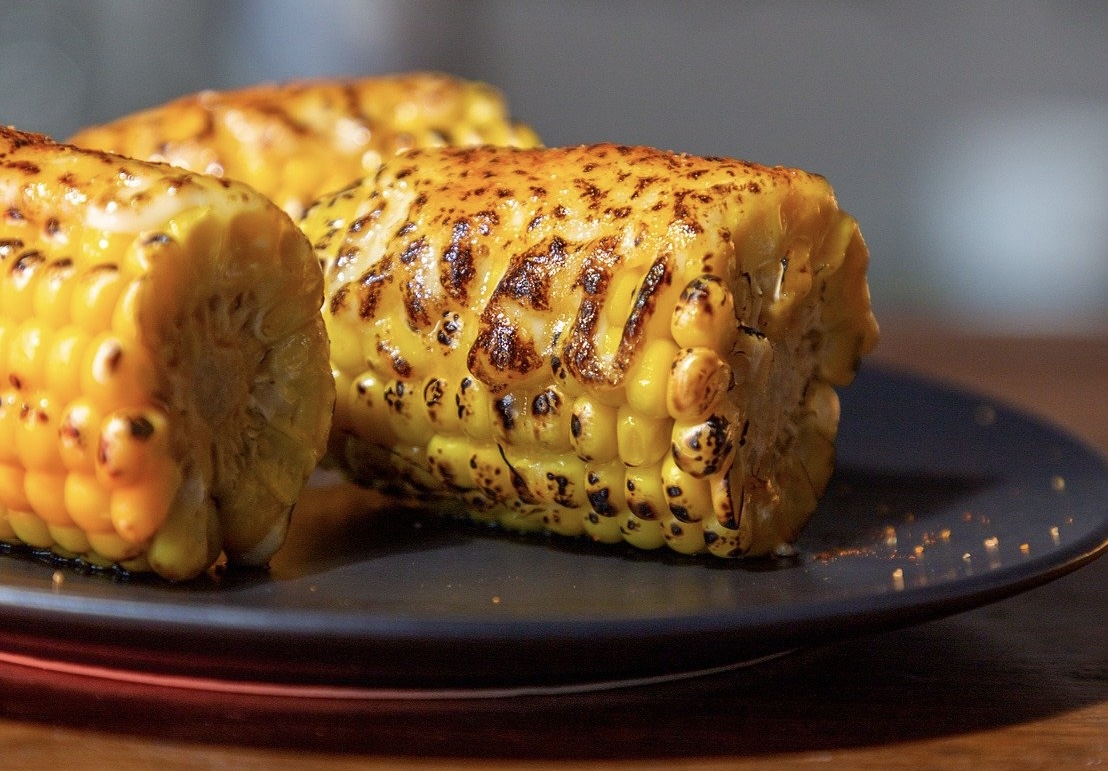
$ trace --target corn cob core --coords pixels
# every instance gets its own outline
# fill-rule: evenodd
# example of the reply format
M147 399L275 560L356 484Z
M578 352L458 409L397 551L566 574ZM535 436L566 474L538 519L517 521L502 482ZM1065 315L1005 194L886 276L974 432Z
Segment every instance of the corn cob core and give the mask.
M172 164L195 171L242 180L274 200L296 219L311 200L346 185L374 170L382 158L404 149L421 146L492 144L536 146L539 142L531 128L510 119L503 96L489 85L436 73L417 72L355 79L321 79L257 85L237 90L200 92L105 124L84 129L70 138L74 144Z
M42 136L0 129L0 539L99 564L154 571L170 579L187 579L208 568L224 550L232 561L263 564L282 542L291 506L326 445L334 388L320 308L323 278L306 239L286 213L245 185L55 143Z
M376 175L321 200L300 223L327 267L325 307L339 394L334 427L336 453L362 481L406 479L409 489L439 498L464 500L471 516L523 530L540 529L651 548L665 544L682 553L764 554L792 541L813 511L831 473L839 412L835 386L850 382L860 357L877 342L865 276L868 253L854 219L840 210L825 179L797 170L673 154L647 148L601 145L543 150L488 148L413 150L385 162Z

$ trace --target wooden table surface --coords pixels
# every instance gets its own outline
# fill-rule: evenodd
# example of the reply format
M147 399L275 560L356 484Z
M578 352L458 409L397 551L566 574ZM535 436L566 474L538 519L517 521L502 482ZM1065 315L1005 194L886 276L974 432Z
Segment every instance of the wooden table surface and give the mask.
M555 768L814 769L1081 769L1108 764L1108 561L1107 557L1047 585L979 609L912 627L830 644L725 675L594 694L470 701L390 702L336 702L222 695L86 679L8 665L0 669L0 767L7 769L115 769L119 771L192 769ZM973 388L1049 418L1108 455L1108 336L1074 340L981 338L887 323L877 358Z

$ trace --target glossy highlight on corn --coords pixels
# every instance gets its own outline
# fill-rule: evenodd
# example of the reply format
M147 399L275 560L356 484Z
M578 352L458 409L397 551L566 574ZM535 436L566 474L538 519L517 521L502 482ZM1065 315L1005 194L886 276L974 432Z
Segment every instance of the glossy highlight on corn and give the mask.
M825 179L799 170L608 144L555 149L475 148L414 149L384 162L376 174L321 199L300 222L326 269L325 315L338 391L331 451L358 481L389 485L404 479L406 491L450 504L461 501L468 516L513 528L730 557L786 549L812 514L832 472L840 406L835 388L850 383L860 359L878 340L865 274L869 255L855 220L841 210Z
M292 506L325 448L334 398L325 331L319 312L323 278L307 240L287 214L245 185L54 142L43 136L0 127L0 540L97 565L152 572L177 581L197 576L224 554L234 563L262 565L282 543Z
M294 218L299 218L310 201L372 172L383 158L412 147L487 144L538 146L539 140L532 128L512 119L503 96L490 85L432 72L413 72L353 78L323 78L261 84L233 90L200 92L96 126L87 127L69 138L74 144L179 166L190 170L246 182L281 206Z

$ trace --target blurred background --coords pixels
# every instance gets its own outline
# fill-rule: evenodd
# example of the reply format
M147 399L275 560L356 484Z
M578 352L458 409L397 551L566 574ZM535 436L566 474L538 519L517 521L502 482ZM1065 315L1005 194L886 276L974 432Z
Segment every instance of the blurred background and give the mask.
M858 218L872 250L871 287L878 315L922 315L942 324L1013 333L1104 333L1108 328L1108 3L1092 0L1069 2L727 2L723 0L511 2L507 0L192 0L103 0L19 2L0 0L0 122L64 138L82 124L102 121L194 91L301 77L433 69L490 82L503 90L516 117L533 125L549 146L607 140L797 166L826 175L836 188L841 205Z

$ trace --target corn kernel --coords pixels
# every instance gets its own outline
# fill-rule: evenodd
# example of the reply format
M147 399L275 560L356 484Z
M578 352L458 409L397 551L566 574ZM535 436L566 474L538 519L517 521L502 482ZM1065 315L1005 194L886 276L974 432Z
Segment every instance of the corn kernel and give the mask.
M628 373L626 383L626 393L628 405L636 412L644 417L658 419L670 417L670 412L667 408L667 393L673 388L670 384L671 372L679 350L676 344L667 337L650 341L640 355L638 360Z
M672 421L667 419L653 419L639 415L628 405L623 405L617 412L617 428L616 433L619 450L619 456L629 467L641 466L658 463L669 448Z
M72 527L74 523L66 504L64 490L66 473L61 471L27 471L24 478L25 494L30 508L49 525L61 527Z
M19 511L29 511L32 507L26 497L25 488L25 471L21 464L4 462L0 464L0 506Z
M60 328L69 322L69 314L74 285L72 278L76 271L73 260L68 258L54 259L43 267L43 275L36 285L33 301L33 316L50 329Z
M59 452L60 458L65 467L72 471L94 472L96 464L102 416L98 409L87 399L77 398L69 403L60 417L58 431Z
M570 440L577 455L583 460L598 463L604 463L617 457L619 450L616 427L618 418L618 410L587 395L583 395L574 400L570 422Z
M114 533L114 526L110 516L111 492L101 485L94 474L74 471L67 475L64 484L64 495L66 508L72 520L86 533Z
M45 360L45 388L54 395L59 404L66 404L80 396L81 361L83 361L89 340L89 334L74 326L66 326L59 329L54 335Z
M182 481L180 471L174 463L164 461L158 465L150 464L147 477L140 483L114 489L111 494L109 514L115 531L125 540L131 543L139 544L147 542L162 525L168 516L170 505Z
M15 444L19 459L27 470L55 470L63 468L59 449L58 438L61 415L57 406L51 396L42 391L37 391L28 396L21 413L21 427L15 433Z
M730 351L736 336L737 326L733 295L720 278L712 275L701 275L692 280L684 289L675 306L670 324L670 330L674 341L680 348L703 348L715 351Z
M90 545L87 537L81 529L73 525L63 526L47 523L47 531L54 543L53 550L65 556L77 557L88 552Z
M54 540L46 523L37 515L27 510L13 508L9 508L7 517L9 525L19 541L30 546L41 549L50 549L54 544Z
M673 361L664 401L668 415L681 420L702 420L719 406L732 382L731 368L714 350L702 347L682 349Z
M125 280L114 263L100 263L79 275L71 297L70 316L74 325L92 334L109 329L112 315L119 296L125 285Z
M9 341L7 368L10 383L21 389L32 389L43 383L47 354L50 344L51 333L41 322L29 320L14 328Z

